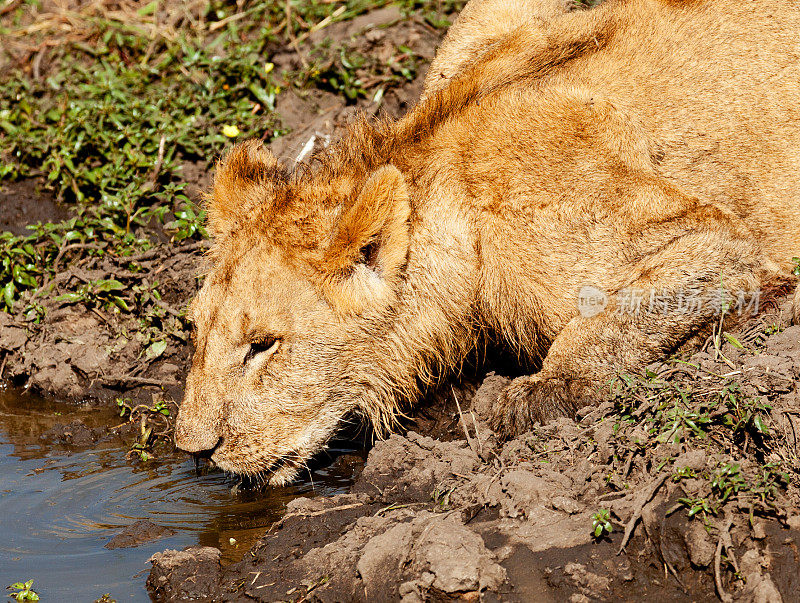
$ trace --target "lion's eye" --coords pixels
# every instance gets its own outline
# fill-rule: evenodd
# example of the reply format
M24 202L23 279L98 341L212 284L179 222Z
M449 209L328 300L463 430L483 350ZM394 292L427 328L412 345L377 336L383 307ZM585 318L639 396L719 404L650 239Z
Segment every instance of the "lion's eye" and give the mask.
M252 341L246 354L244 360L245 365L258 355L265 353L274 353L280 342L278 338L266 338L264 339Z

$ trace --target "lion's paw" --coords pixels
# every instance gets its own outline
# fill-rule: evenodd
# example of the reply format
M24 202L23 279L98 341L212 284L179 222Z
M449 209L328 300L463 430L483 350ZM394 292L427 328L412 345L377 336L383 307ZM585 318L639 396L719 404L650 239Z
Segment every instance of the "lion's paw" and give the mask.
M592 402L595 396L595 389L591 383L585 380L575 379L546 378L538 375L517 378L505 389L492 410L491 427L502 439L509 439L529 431L532 426L538 423L543 423L559 416L573 417L578 409Z

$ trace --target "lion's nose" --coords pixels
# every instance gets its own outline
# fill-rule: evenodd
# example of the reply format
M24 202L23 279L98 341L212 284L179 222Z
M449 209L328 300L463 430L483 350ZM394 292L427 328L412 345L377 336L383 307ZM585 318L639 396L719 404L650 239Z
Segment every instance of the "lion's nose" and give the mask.
M204 453L210 454L220 445L221 438L216 430L208 428L202 425L183 419L179 413L176 423L175 432L175 444L177 448L193 454Z

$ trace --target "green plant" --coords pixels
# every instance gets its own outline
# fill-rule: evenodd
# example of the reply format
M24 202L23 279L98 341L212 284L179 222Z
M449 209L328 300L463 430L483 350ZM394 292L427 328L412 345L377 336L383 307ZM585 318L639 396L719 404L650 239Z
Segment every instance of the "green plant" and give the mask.
M613 530L613 524L612 526L610 511L607 509L601 509L592 516L592 532L595 538L599 538L605 535L611 534Z
M737 494L746 487L746 483L741 473L741 468L739 464L735 463L728 463L716 469L712 476L711 481L712 492L716 494L719 503L724 503L732 496Z
M135 232L157 217L167 222L176 241L207 236L202 224L203 214L195 210L183 192L182 166L186 162L218 155L234 136L270 136L274 119L271 112L279 90L261 48L271 34L253 22L250 29L260 33L242 41L239 27L229 26L210 36L187 29L178 36L151 36L135 24L97 17L81 24L92 31L94 43L75 46L44 78L31 78L22 73L11 73L0 81L0 184L24 178L38 178L75 213L68 221L34 226L30 235L0 234L0 309L12 311L25 292L37 290L52 274L53 262L62 261L61 270L70 256L111 253L117 256L146 248L149 243ZM84 286L63 300L70 302L98 296L112 298L111 292ZM173 202L179 205L172 220Z
M127 302L119 293L126 289L125 285L116 279L100 279L86 283L73 292L64 294L55 298L57 301L61 301L72 304L81 302L91 306L95 306L118 311L130 312L131 308Z
M295 84L304 87L311 84L324 89L328 89L341 95L349 102L354 102L361 97L365 98L372 96L372 101L378 103L389 86L398 85L412 80L416 77L421 56L405 45L396 46L394 54L384 61L362 54L347 44L333 46L327 39L315 47L311 53L312 60L309 65L294 75Z
M748 505L752 509L756 508L761 511L768 511L778 494L778 490L789 483L789 474L782 470L780 463L768 463L759 468L755 475L748 479L739 463L730 462L719 465L710 472L703 472L702 476L693 473L689 475L705 481L705 485L701 487L706 494L691 495L678 499L678 503L688 509L688 516L692 518L699 514L705 518L709 515L717 515L722 507L731 500L738 500L741 505ZM673 476L677 482L680 478L680 471Z
M686 479L690 479L695 477L695 472L693 468L687 467L681 467L676 469L673 475L673 481L677 482Z
M19 602L30 601L39 601L39 596L32 588L34 581L33 579L23 582L17 582L7 587L7 589L12 591L8 596Z
M796 276L800 276L800 257L794 257L793 256L792 261L795 265L792 271L792 274Z
M37 261L40 257L32 241L24 237L18 237L8 232L2 232L0 236L0 282L2 286L2 303L4 308L9 311L13 310L15 301L19 296L20 292L36 287L41 271L37 266Z
M651 433L658 433L657 439L661 442L669 442L678 443L684 439L691 437L703 439L708 435L706 429L711 421L710 415L705 408L693 405L691 399L691 393L676 386L670 391L671 395L662 402L657 408L652 424Z
M449 507L450 503L450 498L452 494L455 490L457 486L453 486L449 488L435 488L431 495L431 499L433 500L434 504L439 506L440 508L445 509Z
M129 455L136 456L143 462L153 458L152 450L155 443L159 438L170 438L170 428L169 418L172 414L168 402L161 400L154 401L152 406L141 404L133 405L130 399L124 398L118 398L116 402L119 409L120 417L127 418L128 422L139 422L139 433L136 439L130 446Z
M777 497L779 489L784 488L790 483L790 474L782 469L781 463L776 462L767 463L761 467L753 484L749 486L748 493L754 497L757 502L764 506L768 505Z
M127 416L132 419L141 413L158 414L168 417L171 415L168 404L163 400L154 402L154 406L149 406L145 404L131 405L131 400L127 398L117 398L116 402L120 412L119 416L123 418Z
M704 497L684 497L679 499L678 498L678 503L688 508L688 515L690 519L699 514L702 514L703 518L705 519L707 515L716 515L719 508Z
M181 195L178 197L184 201L182 208L175 213L175 219L165 224L165 229L173 232L173 241L178 242L197 236L207 239L208 235L204 225L205 223L206 214L205 210L200 209L185 196Z
M722 389L719 398L719 404L724 406L726 410L723 416L724 424L730 427L734 435L738 436L748 432L752 435L763 437L769 435L770 431L766 418L771 410L771 406L757 398L750 398L743 396L737 384L729 384Z
M720 461L713 467L674 467L671 478L675 482L680 482L685 494L679 501L679 505L687 509L689 517L718 515L722 508L734 501L739 507L746 506L753 512L775 515L775 502L790 482L791 476L780 463L763 463L763 450L775 436L769 424L770 405L759 398L744 395L741 383L685 362L678 362L688 372L688 380L673 382L650 375L639 377L621 376L612 389L616 421L611 443L614 447L610 475L616 475L622 458L626 459L621 474L625 472L635 454L647 459L649 446L683 442L688 449L700 447L712 454L747 458L748 453L755 455L754 463L748 465L732 460ZM649 459L653 472L660 473L674 458L664 458L659 462L652 455ZM643 448L639 429L647 426L647 441ZM703 381L696 378L700 374L704 375Z

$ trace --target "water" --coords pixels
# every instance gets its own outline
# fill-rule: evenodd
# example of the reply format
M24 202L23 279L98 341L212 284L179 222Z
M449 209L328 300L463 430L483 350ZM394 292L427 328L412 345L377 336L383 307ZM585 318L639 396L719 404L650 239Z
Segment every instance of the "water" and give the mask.
M117 424L120 418L111 410L63 404L0 389L0 590L14 582L35 579L34 589L47 601L93 601L106 592L119 601L150 601L144 586L150 565L146 560L156 551L199 544L221 548L224 562L237 561L283 512L288 501L300 495L330 495L346 491L352 480L352 470L330 466L313 471L311 478L287 488L232 493L233 482L218 472L198 477L193 462L180 455L139 464L126 459L127 449L122 442L99 444L91 450L75 449L46 442L40 436L57 424L66 424L78 419L90 427ZM177 534L133 548L109 550L103 546L124 528L140 518L174 529ZM337 452L357 452L343 447Z

